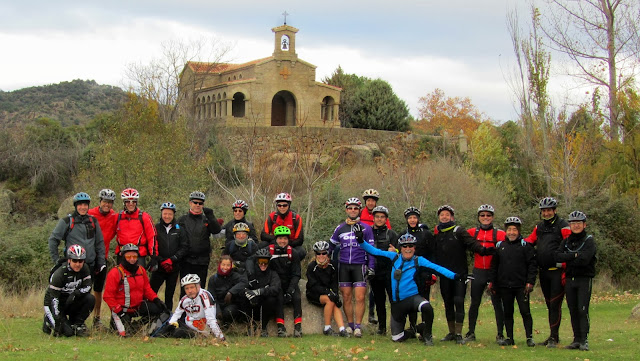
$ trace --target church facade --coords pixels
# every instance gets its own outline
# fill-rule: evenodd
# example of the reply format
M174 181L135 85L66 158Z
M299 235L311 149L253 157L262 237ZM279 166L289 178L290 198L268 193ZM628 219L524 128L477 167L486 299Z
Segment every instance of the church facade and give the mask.
M292 126L301 125L317 127L326 127L339 126L338 111L341 89L316 81L316 66L298 58L295 50L297 29L286 24L272 29L275 35L274 52L271 56L241 64L219 63L188 62L183 69L180 80L180 89L184 93L182 109L189 112L197 119L229 126Z

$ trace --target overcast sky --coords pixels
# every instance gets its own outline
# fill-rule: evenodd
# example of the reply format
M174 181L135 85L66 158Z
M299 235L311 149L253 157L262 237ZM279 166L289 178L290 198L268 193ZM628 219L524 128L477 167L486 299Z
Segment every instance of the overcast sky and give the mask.
M516 5L523 11L521 17L527 18L525 0L451 0L447 1L419 0L266 1L134 0L83 1L47 0L26 1L0 0L0 89L6 91L76 79L93 79L102 84L123 85L123 71L128 63L145 62L159 54L162 41L214 37L233 43L232 60L239 62L270 56L273 50L273 34L270 29L283 23L282 11L288 11L287 23L299 29L296 40L298 57L316 65L318 81L341 65L346 72L386 80L409 106L411 113L417 116L418 98L440 88L449 96L470 97L476 106L494 120L501 122L515 117L511 92L505 78L513 61L511 44L506 25L506 13Z

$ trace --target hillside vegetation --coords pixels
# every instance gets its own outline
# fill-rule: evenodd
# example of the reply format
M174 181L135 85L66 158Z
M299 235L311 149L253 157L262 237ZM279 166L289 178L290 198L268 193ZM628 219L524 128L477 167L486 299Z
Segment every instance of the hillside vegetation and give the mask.
M178 205L178 216L187 212L187 195L196 188L207 193L207 205L215 210L216 216L227 220L231 217L230 204L236 199L248 200L250 207L247 218L259 227L273 207L273 195L283 191L293 193L292 209L301 214L305 223L305 246L310 248L315 241L328 239L336 225L344 220L344 200L361 194L365 188L377 188L381 193L380 205L388 206L393 227L400 230L405 227L402 211L409 206L419 206L423 211L422 222L433 228L436 221L435 209L442 204L451 204L456 210L456 222L466 228L476 227L477 206L486 202L495 206L497 227L508 215L519 215L524 221L523 233L529 232L539 220L537 198L549 194L559 198L558 214L565 218L574 209L584 210L589 215L588 232L594 234L598 247L598 270L626 289L638 287L640 238L633 228L640 220L640 216L635 199L605 187L572 194L542 191L540 178L523 166L520 148L512 142L521 137L520 127L512 122L499 127L484 123L472 138L471 153L464 154L425 141L409 147L395 141L380 145L380 153L372 160L344 161L330 147L306 146L301 136L298 144L291 144L290 158L281 157L277 167L260 162L261 158L272 154L261 154L238 138L228 145L219 136L224 130L213 124L182 118L172 122L164 122L159 115L158 104L129 93L125 102L116 110L96 116L86 125L63 126L59 120L39 119L27 126L10 127L0 135L0 193L11 191L17 200L12 208L0 210L0 247L8 255L0 260L0 284L12 290L21 290L30 286L44 286L50 261L46 251L46 240L54 226L60 204L76 192L83 191L95 197L100 189L107 187L119 191L126 187L136 187L141 195L139 206L158 220L160 203L169 201ZM228 149L241 146L245 152L243 159L231 159ZM21 264L25 272L15 275L15 264ZM259 136L260 126L247 133ZM316 153L321 153L325 161L317 161Z
M44 117L60 121L62 125L73 125L86 124L98 114L116 110L125 99L125 91L115 86L97 84L94 80L76 80L54 84L25 88L9 92L0 91L0 125L12 124L34 120Z

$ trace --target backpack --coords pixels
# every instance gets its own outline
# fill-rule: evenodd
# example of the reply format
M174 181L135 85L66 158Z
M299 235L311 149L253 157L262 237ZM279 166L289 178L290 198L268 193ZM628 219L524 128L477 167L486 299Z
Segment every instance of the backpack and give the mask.
M145 213L141 210L139 210L138 220L140 221L143 233L144 235L145 229L143 219L143 213ZM119 223L122 217L122 214L124 211L118 213L118 216L115 227L117 231L119 228ZM140 241L140 239L138 239L138 244L136 244L136 246L139 245Z
M255 242L248 242L252 239L248 239L247 243L247 247L249 254L253 254L253 248L255 244ZM230 256L235 250L236 250L237 246L233 240L229 246L228 252Z
M68 226L62 238L62 240L66 241L66 239L72 229L74 228L75 224L75 220L73 215L72 214L68 214L68 216L64 218L65 222ZM95 230L96 229L94 220L94 216L88 215L91 223L91 230Z
M295 229L297 230L300 225L300 221L297 214L293 211L290 211L291 213L294 230ZM276 223L276 222L278 215L275 211L273 216L268 218L270 222L269 226L270 232L274 231L273 227Z
M488 240L484 240L481 242L487 242L497 244L497 237L498 229L495 227L493 227L493 233L492 240L486 241ZM476 229L473 238L477 241L478 241L477 237L479 233L480 227L476 227Z
M421 282L420 272L420 268L418 258L419 257L414 255L413 259L414 261L414 267L416 270L413 277L416 284L418 288L419 294L422 294L422 290L424 290L425 284L424 286L424 282ZM399 282L397 282L396 287L395 294L396 292L396 299L399 300ZM393 266L399 257L401 255L397 255L393 258L392 263ZM422 283L422 288L421 289L421 285Z

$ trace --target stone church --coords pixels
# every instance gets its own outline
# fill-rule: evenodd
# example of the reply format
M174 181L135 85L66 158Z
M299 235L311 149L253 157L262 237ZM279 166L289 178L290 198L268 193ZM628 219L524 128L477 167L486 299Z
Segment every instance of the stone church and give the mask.
M272 29L275 36L274 51L271 56L240 64L220 63L188 62L183 69L180 80L180 88L184 93L185 105L181 108L189 110L195 118L230 126L289 126L302 125L314 127L324 127L339 126L338 111L341 89L316 81L316 66L298 58L296 51L296 38L297 29L285 24Z

